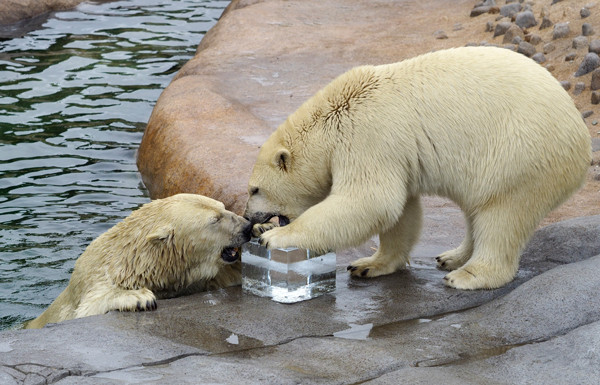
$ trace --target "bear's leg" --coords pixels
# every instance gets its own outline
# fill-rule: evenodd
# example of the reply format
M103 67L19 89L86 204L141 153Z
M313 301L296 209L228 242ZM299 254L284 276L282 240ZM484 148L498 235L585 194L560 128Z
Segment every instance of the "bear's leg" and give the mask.
M451 271L461 267L471 258L474 246L473 244L472 227L472 219L466 214L466 235L459 247L445 252L436 257L437 267L441 269Z
M103 314L113 310L126 311L132 311L155 310L157 306L156 302L156 298L152 291L146 288L131 290L106 285L105 287L96 287L83 298L76 311L76 318L93 315Z
M510 282L514 277L518 269L521 249L529 239L541 217L541 210L535 211L528 207L529 211L515 202L523 202L523 200L513 199L506 199L504 204L499 203L477 210L473 216L472 233L474 240L474 248L472 257L461 267L451 272L444 277L444 284L459 289L489 289L498 288Z
M360 258L351 264L348 268L352 276L369 277L374 277L392 273L400 269L406 268L410 261L409 253L418 240L421 228L422 220L422 210L419 196L408 198L402 214L398 221L391 228L384 232L379 234L380 246L376 253L369 257Z

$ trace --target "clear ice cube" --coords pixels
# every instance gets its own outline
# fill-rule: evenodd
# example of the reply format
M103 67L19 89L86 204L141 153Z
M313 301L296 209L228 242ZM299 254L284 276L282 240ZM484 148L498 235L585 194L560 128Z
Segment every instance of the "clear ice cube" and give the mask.
M291 248L269 250L259 244L255 239L244 245L242 251L242 290L264 297L269 297L276 302L289 303L310 299L335 290L336 272L336 255L332 252L321 255L307 249Z

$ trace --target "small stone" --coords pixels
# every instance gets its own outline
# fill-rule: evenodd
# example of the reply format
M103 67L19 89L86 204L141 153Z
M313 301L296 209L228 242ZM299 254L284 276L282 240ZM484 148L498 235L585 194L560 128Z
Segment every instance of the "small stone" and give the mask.
M591 52L595 53L600 55L600 40L592 40L589 45L588 51Z
M575 54L577 53L572 52L570 53L568 53L565 57L565 61L574 61L577 55Z
M597 69L592 72L590 88L592 90L600 90L600 69Z
M437 39L447 39L448 37L444 30L438 30L434 32L434 37Z
M596 104L600 104L600 91L592 91L591 96L591 104L598 105Z
M463 29L463 27L461 23L455 23L453 26L453 31L458 31Z
M588 53L584 58L579 68L575 74L575 77L579 77L591 72L600 66L600 56L595 53Z
M504 35L507 31L512 25L512 23L507 21L505 21L497 24L495 28L493 37L499 36L500 35Z
M567 91L571 88L571 84L570 81L560 81L561 86Z
M528 57L532 57L536 52L536 51L535 47L531 44L525 41L521 41L518 46L517 51L519 53L523 54Z
M577 82L575 85L573 92L574 95L576 96L582 93L585 89L585 83L581 82Z
M540 52L536 53L531 57L531 58L538 63L541 64L546 62L546 58L544 54Z
M538 24L537 23L537 22L532 11L526 11L522 12L519 12L516 16L515 20L515 24L516 24L523 29L530 28Z
M500 7L500 15L511 18L523 9L520 3L510 3Z
M485 32L493 32L494 30L494 25L492 21L488 21L486 24Z
M551 20L547 17L543 17L542 19L542 23L540 25L540 30L551 27L553 24Z
M523 41L524 41L522 37L520 36L515 36L512 41L513 44L517 44L517 45Z
M589 44L588 41L587 37L583 36L578 36L572 40L572 48L578 49L587 48Z
M581 18L586 18L590 16L591 14L590 10L588 8L584 7L582 9L581 7L580 14Z
M561 0L553 0L551 4L552 5L556 3L563 1Z
M553 36L553 40L555 39L567 37L570 31L569 23L568 22L564 22L562 23L558 23L554 25Z
M512 51L516 51L517 47L515 44L506 44L502 46L504 48Z
M588 110L581 113L583 119L590 117L592 114L593 116L593 112L592 110Z
M585 23L583 24L582 25L582 35L585 36L589 36L594 34L594 30L591 24L589 23Z
M519 37L522 39L524 38L524 34L520 27L514 24L511 24L510 28L505 32L503 40L503 43L514 43L514 41L515 37Z
M526 36L526 40L534 46L539 44L542 40L541 36L540 36L536 34L530 34ZM530 39L528 40L527 40L527 36Z
M555 66L552 64L550 63L545 66L545 67L549 72L553 72L555 70Z
M480 6L475 8L474 8L471 10L470 17L475 17L489 12L489 10L493 7L489 6Z
M553 43L549 42L550 43L546 43L543 47L543 51L546 55L547 54L555 50L556 48L556 47Z

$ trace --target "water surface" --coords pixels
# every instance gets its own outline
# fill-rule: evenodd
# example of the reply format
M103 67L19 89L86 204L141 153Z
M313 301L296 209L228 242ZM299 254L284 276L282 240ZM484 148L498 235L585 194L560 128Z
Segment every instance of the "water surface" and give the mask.
M0 40L0 330L18 326L24 321L40 314L66 286L76 259L91 241L149 199L135 164L135 156L147 121L158 97L180 67L192 57L204 33L213 26L228 2L193 0L128 0L115 2L85 3L74 10L55 13L39 29L19 38Z

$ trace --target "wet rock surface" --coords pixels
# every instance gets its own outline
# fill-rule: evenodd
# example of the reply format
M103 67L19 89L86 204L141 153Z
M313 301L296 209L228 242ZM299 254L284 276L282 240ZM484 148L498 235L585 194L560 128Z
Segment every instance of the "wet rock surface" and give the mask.
M435 197L429 204L440 206L425 212L425 228L422 240L414 253L411 268L388 276L366 280L349 278L344 267L356 257L369 252L375 241L338 253L337 291L308 301L286 305L244 293L237 287L161 301L156 312L114 313L55 324L40 330L0 332L0 377L1 383L114 384L210 383L346 384L364 381L371 384L396 384L399 377L408 383L429 384L445 377L450 384L506 383L554 383L590 384L600 382L599 359L592 349L600 342L600 274L600 216L579 218L557 223L538 230L525 250L517 278L504 288L485 291L461 291L444 287L441 279L445 273L434 268L436 254L460 243L460 211ZM441 219L449 226L450 235L441 230Z

